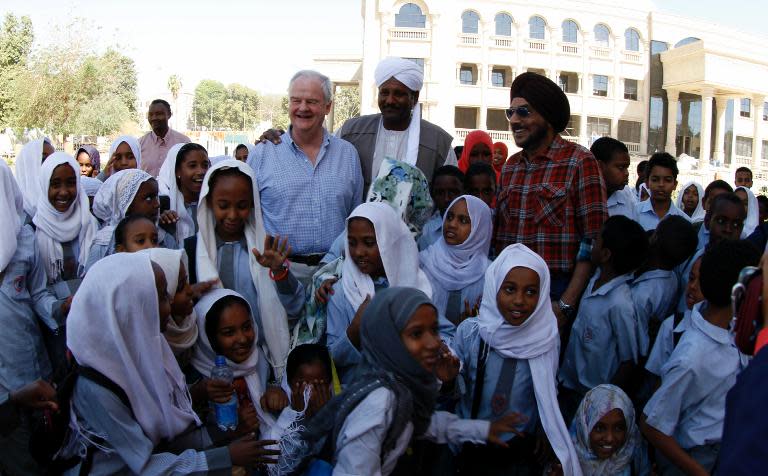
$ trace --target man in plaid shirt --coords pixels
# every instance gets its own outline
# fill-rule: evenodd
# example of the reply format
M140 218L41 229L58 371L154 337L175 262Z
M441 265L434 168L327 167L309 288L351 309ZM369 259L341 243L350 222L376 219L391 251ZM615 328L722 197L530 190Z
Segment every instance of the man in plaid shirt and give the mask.
M591 240L596 237L608 216L606 191L598 163L590 151L579 145L565 140L559 135L566 127L570 117L569 101L560 87L546 77L533 73L522 73L511 85L510 106L506 111L515 142L522 150L509 158L502 170L496 212L495 248L496 254L509 244L523 243L541 256L548 264L552 278L550 294L560 325L568 327L575 315L576 305L591 276Z

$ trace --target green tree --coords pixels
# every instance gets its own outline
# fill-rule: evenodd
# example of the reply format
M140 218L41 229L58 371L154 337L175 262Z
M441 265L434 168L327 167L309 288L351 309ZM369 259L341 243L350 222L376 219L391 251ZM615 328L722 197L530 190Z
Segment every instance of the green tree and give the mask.
M289 126L288 103L288 97L285 95L270 94L263 97L261 107L259 113L259 120L265 122L270 122L272 127L285 129Z
M360 116L360 91L358 86L340 86L337 90L334 96L334 105L333 109L334 113L334 128L339 128L347 119Z
M26 66L34 38L33 26L29 17L25 16L18 18L9 12L5 17L0 32L0 127L10 126L10 121L15 109L14 98L16 94L15 89L17 79Z
M192 119L197 121L198 126L203 126L214 129L222 127L225 104L228 95L226 87L223 83L213 80L201 80L195 89L193 104L193 115Z
M169 77L167 85L168 89L171 93L174 103L178 98L179 93L182 87L181 79L175 74Z
M211 80L203 80L196 86L193 102L193 117L189 120L194 124L195 120L197 125L215 129L228 128L235 130L254 128L259 117L260 99L258 93L254 90L242 85L234 84L227 86L220 82Z

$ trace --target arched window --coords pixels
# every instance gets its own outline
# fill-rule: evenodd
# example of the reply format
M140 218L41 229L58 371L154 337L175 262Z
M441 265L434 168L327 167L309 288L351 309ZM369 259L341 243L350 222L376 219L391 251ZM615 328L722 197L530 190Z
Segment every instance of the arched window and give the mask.
M472 11L465 11L462 15L462 33L477 34L479 31L479 16L476 12Z
M681 40L675 44L675 48L700 41L702 41L698 38L692 37L688 37Z
M603 24L597 24L594 29L594 33L595 41L596 45L604 47L609 47L609 42L610 32L607 26Z
M534 39L545 40L545 30L546 22L542 17L534 16L529 19L529 38Z
M417 5L412 3L407 3L400 8L399 13L395 15L395 27L414 28L425 28L426 17L422 12L421 8Z
M625 31L625 49L628 51L639 51L640 37L639 33L634 28L630 28Z
M512 22L513 20L511 16L505 13L498 13L495 18L495 34L499 36L512 36Z
M578 32L579 30L577 24L572 20L565 20L562 24L562 28L563 32L562 41L569 43L576 43L578 39Z

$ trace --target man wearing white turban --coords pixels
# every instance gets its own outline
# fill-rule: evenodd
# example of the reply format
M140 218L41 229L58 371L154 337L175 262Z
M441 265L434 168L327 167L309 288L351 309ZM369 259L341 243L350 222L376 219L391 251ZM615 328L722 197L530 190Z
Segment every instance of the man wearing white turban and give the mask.
M374 74L378 90L378 102L380 113L350 119L343 124L337 135L355 145L360 158L366 190L377 176L381 165L386 157L405 162L420 169L431 183L433 172L442 165L457 165L457 159L451 146L452 136L436 125L421 119L420 108L418 104L419 93L423 85L423 72L421 66L410 60L388 56L378 64Z

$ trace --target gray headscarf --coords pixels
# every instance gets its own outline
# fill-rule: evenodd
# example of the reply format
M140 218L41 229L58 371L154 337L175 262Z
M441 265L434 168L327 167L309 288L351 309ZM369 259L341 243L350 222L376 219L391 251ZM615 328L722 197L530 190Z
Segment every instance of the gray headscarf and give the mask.
M417 309L423 305L434 306L426 295L417 289L401 287L393 287L377 292L363 314L360 331L362 360L356 369L352 384L326 404L321 410L308 421L294 448L284 447L280 457L280 467L287 470L286 474L299 474L313 457L334 457L336 440L347 417L374 389L385 387L393 392L397 403L393 421L382 444L382 455L391 450L409 422L413 423L415 436L422 435L428 428L435 405L437 394L436 377L425 369L409 354L399 335Z

